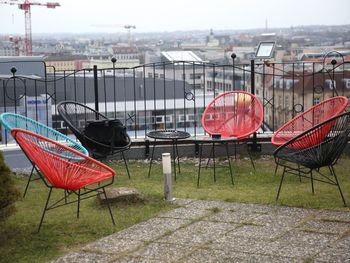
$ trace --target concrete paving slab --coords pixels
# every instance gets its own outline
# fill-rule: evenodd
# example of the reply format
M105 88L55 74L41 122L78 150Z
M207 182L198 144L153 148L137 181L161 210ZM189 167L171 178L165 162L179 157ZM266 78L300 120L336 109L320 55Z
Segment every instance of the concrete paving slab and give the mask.
M315 263L333 262L336 263L350 263L350 232L349 235L336 241L336 242L330 245L329 245L315 257Z
M289 229L286 230L285 228L277 226L271 226L251 225L243 225L231 233L229 234L236 236L243 236L253 238L260 238L268 240L276 239L277 238L284 235Z
M230 202L183 199L175 199L173 203L179 206L168 212L87 245L81 249L59 258L52 262L112 262L116 263L133 262L151 263L162 262L276 262L315 262L322 263L345 262L350 263L350 211L336 211L254 204L246 204Z
M166 236L158 240L158 242L167 243L178 244L178 243L190 245L193 244L198 245L205 244L211 241L215 240L219 238L226 233L231 231L237 227L237 225L225 223L217 222L209 222L201 221L188 225L188 226L177 231L168 236Z
M277 257L265 255L258 254L254 254L238 252L218 250L203 249L199 249L187 257L182 259L182 262L191 263L201 263L205 262L212 263L220 263L218 262L227 263L240 263L245 262L250 263L254 262L265 263L286 263L301 262L301 260L299 259L287 257Z
M230 232L210 244L207 245L208 248L213 249L219 250L223 250L227 253L234 253L257 254L261 254L268 255L272 256L276 254L281 247L279 242L275 241L267 241L266 239L258 238L252 238L250 237L233 235L233 232Z
M100 263L107 262L112 259L112 256L107 254L94 253L86 252L80 251L82 252L77 252L71 253L56 260L55 260L51 262L58 263L88 263L93 262Z
M114 235L113 234L113 238L120 239L138 240L143 241L150 241L155 240L162 236L170 231L170 232L174 231L191 222L190 220L174 218L154 218L147 221L133 226Z
M302 258L312 258L326 248L328 244L334 243L337 239L336 235L317 233L302 231L293 231L295 232L290 232L281 238L279 241L281 245L281 249L279 251L278 255L283 256L291 256L291 255Z
M308 222L300 228L303 230L316 232L321 233L337 234L339 235L343 233L348 232L350 233L350 222L346 222L330 221L317 221L313 220ZM350 251L350 246L349 249Z
M173 244L159 243L155 242L155 243L150 244L136 251L132 254L131 253L132 256L145 258L153 260L158 260L158 262L168 262L172 261L174 262L181 261L180 259L187 255L191 253L195 248L191 246L180 244Z
M207 217L205 220L223 222L231 223L244 224L252 224L254 218L258 217L260 214L255 213L248 210L240 210L242 211L234 210L225 210L213 214Z

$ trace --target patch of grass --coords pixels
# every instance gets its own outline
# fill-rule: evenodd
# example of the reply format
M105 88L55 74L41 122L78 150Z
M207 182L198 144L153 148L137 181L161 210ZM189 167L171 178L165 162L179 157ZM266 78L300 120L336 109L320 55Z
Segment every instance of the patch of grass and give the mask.
M249 159L240 159L231 162L234 176L234 185L231 184L230 174L228 167L221 167L216 169L216 175L217 179L215 184L213 177L213 169L201 169L200 187L197 189L197 179L198 167L192 162L181 163L181 173L177 175L177 181L173 183L173 196L180 198L188 198L208 200L220 200L247 203L274 204L299 207L350 210L344 207L339 193L337 187L314 181L315 192L314 196L311 191L311 183L309 179L303 178L301 183L297 176L290 175L286 175L278 202L275 201L276 196L281 176L281 169L274 175L275 164L272 158L261 158L255 161L256 167L256 171L253 170ZM163 190L163 177L161 164L153 165L150 178L147 178L147 172L143 163L139 163L133 168L135 173L144 175L133 177L130 181L123 179L127 176L122 173L119 177L123 182L129 186L134 186L143 192L150 192L161 195ZM345 198L350 202L350 178L348 175L348 165L350 158L347 156L341 159L335 167ZM117 169L122 172L123 170Z
M106 163L117 171L116 181L114 187L132 187L144 194L146 201L142 203L115 203L112 208L116 221L116 226L112 225L107 207L98 203L94 198L81 201L80 219L76 219L76 208L74 204L47 212L40 234L36 234L37 228L47 195L48 189L39 181L31 183L26 198L17 202L17 213L0 226L0 262L45 262L83 246L88 243L121 230L139 222L152 218L161 212L169 210L175 206L163 200L164 183L161 164L153 164L150 178L147 177L148 171L148 164L141 161L130 161L131 180L128 179L125 168L121 162L110 162ZM199 189L197 186L197 178L198 166L190 160L181 164L181 173L177 175L177 182L173 181L173 196L177 198L188 198L210 200L222 200L247 203L274 204L302 207L332 209L350 211L349 208L344 208L337 187L315 181L315 195L311 194L311 181L303 178L301 183L296 176L286 176L278 203L275 199L280 178L280 171L274 176L275 165L272 158L261 158L256 161L256 171L252 170L250 159L240 159L232 162L234 177L234 186L231 182L228 167L217 168L217 180L214 184L213 175L213 169L202 169ZM350 157L346 156L335 167L346 199L350 203L350 178L348 174L348 165L350 161ZM16 178L16 183L19 189L24 189L26 178ZM58 197L62 196L62 191L57 190L53 193ZM214 208L212 212L219 212Z
M145 201L141 203L130 202L128 203L118 203L111 205L116 222L116 226L113 226L108 210L107 206L99 204L96 198L81 201L80 216L78 220L76 216L76 204L74 204L47 211L40 233L37 233L37 229L45 202L47 197L48 190L39 180L31 183L29 190L26 197L16 203L17 212L13 215L5 222L0 225L0 262L45 262L58 256L66 254L73 250L83 246L88 243L116 232L153 217L162 211L166 211L174 206L164 201L160 194L149 193L145 192ZM24 189L26 178L16 178L16 184L20 189ZM62 196L63 190L53 190L54 197L58 198ZM117 182L115 187L121 186L120 182Z

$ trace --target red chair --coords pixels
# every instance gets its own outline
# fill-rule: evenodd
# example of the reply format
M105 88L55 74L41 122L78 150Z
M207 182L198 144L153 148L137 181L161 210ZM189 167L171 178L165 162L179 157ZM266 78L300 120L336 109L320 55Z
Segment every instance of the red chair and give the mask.
M283 170L276 198L278 200L285 175L289 174L310 179L311 183L312 194L314 194L314 181L325 183L328 185L333 185L337 187L345 207L347 204L339 183L334 167L348 144L350 131L350 111L336 116L335 116L323 122L300 134L279 147L275 150L274 154L276 166L282 166ZM310 147L304 148L305 145L313 145ZM329 131L324 136L324 130ZM317 141L321 142L314 144Z
M216 181L215 168L215 144L220 143L226 145L226 153L230 169L232 185L233 183L233 178L229 155L228 152L228 143L232 142L235 143L243 141L248 138L261 127L263 120L263 108L261 103L257 97L250 93L242 91L230 91L221 94L214 99L206 108L202 117L202 126L206 133L212 136L212 140L202 139L198 139L194 140L199 144L199 169L198 173L197 186L199 186L200 170L201 169L202 153L203 144L208 143L212 144L210 157L207 163L207 167L211 158L213 159L214 173L214 181ZM251 162L254 169L255 167L250 151L248 151Z
M343 96L337 96L324 101L317 104L310 108L306 111L298 115L278 129L273 135L271 140L272 144L278 146L282 145L293 138L315 126L329 119L342 113L345 109L348 104L348 99ZM323 132L319 134L317 141L306 141L303 143L299 142L298 147L305 148L315 145L321 142L328 133L332 126L332 123L330 123L326 126L322 126Z
M209 134L220 134L222 138L233 137L237 138L237 140L241 140L247 138L255 132L261 127L263 119L263 108L261 103L257 97L250 93L242 91L230 91L222 94L215 98L206 108L202 117L202 128Z
M12 135L28 158L32 163L41 178L49 189L49 193L38 229L39 233L46 211L68 204L77 203L77 219L79 216L80 200L95 196L102 192L106 200L113 225L115 223L111 209L105 191L105 187L113 183L115 174L114 170L103 164L71 148L61 144L48 138L26 130L16 128L11 130ZM49 205L50 198L53 188L63 189L69 196L74 194L77 196L77 200L67 201L67 195Z

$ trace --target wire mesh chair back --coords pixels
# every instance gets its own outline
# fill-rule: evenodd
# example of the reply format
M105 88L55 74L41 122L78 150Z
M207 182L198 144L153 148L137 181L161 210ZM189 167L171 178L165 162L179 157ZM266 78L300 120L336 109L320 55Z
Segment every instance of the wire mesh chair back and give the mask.
M74 140L55 130L43 124L25 116L13 113L4 113L0 115L0 121L8 132L15 128L18 128L30 131L39 134L43 136L62 143L70 148L74 149L88 156L88 151L80 144Z
M263 119L263 108L261 103L257 97L250 93L242 91L230 91L222 94L215 98L206 108L202 117L202 128L209 134L221 134L221 137L235 137L238 139L243 139L248 137L255 132L261 127Z
M337 96L324 101L317 104L306 111L300 114L285 124L276 131L273 135L271 141L274 145L279 146L285 143L294 137L311 128L343 112L348 104L348 99L343 96ZM321 130L316 132L319 134L313 138L318 138L318 140L313 141L307 140L303 143L300 141L297 146L301 148L306 148L316 144L322 141L324 137L328 134L329 129L333 126L330 122L328 125L323 126Z
M60 115L75 135L79 138L89 122L100 120L109 120L106 116L83 104L77 102L71 101L65 101L60 103L59 103L57 108Z
M67 190L77 190L81 188L113 177L115 173L111 168L75 150L48 138L26 130L18 129L12 129L11 133L30 160L32 160L39 169L41 174L45 177L50 186Z
M275 150L274 154L275 158L279 158L282 160L293 162L311 169L334 165L344 150L347 145L348 138L350 131L350 112L347 112L329 119L324 122L319 124L297 136ZM304 146L307 145L312 145L306 149ZM327 132L325 135L325 129Z
M127 136L128 143L124 146L118 146L108 145L104 143L97 141L83 133L89 123L98 121L109 120L106 116L83 104L77 102L71 101L61 101L57 106L58 111L60 115L66 124L74 134L87 149L96 157L102 157L102 158L115 153L124 151L130 148L131 140L129 136Z

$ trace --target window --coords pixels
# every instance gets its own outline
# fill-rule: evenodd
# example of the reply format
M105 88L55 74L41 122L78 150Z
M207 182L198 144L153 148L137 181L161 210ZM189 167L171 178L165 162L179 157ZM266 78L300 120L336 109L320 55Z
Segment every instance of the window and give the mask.
M201 74L198 73L194 74L191 73L190 75L190 79L201 79Z
M157 116L156 119L156 123L163 123L164 121L164 116Z
M280 94L278 97L278 106L281 107L282 107L282 97Z
M286 96L285 99L285 108L287 108L288 110L289 106L289 96Z
M320 104L321 99L319 98L314 98L314 105L318 104L319 102Z
M333 90L333 86L336 90L336 81L334 80L327 79L325 82L327 87L331 90Z
M345 84L345 88L350 89L350 79L344 79Z

